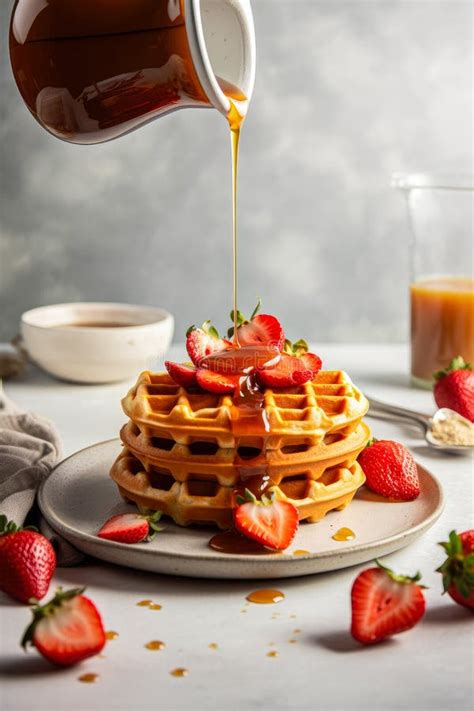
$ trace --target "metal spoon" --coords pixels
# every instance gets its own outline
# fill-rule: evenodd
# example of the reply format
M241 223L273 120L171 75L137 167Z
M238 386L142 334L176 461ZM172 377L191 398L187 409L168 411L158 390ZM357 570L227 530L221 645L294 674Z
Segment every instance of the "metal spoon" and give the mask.
M457 454L468 454L474 452L474 447L470 445L447 444L437 439L434 435L432 430L435 423L442 421L450 417L461 418L459 414L448 408L440 408L432 417L409 409L385 403L372 398L368 398L370 406L368 416L381 419L385 419L409 421L417 425L422 428L427 444L441 452Z

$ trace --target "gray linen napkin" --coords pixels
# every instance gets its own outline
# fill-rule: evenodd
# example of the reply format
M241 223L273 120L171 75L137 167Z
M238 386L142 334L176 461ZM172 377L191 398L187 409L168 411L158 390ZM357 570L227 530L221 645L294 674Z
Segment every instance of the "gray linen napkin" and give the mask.
M59 434L52 423L38 415L20 410L4 395L0 380L0 513L4 514L18 525L22 525L33 507L39 486L57 461L61 459L62 449ZM39 524L42 533L51 540L57 555L58 565L65 566L74 565L82 561L84 556L52 530L41 516Z

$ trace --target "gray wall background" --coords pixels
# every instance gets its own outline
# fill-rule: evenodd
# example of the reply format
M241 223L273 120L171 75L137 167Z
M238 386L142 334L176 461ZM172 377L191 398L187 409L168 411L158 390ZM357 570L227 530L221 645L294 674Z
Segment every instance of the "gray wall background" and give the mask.
M258 42L257 86L242 136L240 183L240 307L248 313L260 295L267 310L281 316L290 337L337 341L404 340L407 326L408 232L403 199L390 189L390 173L400 170L472 170L472 33L473 3L462 0L253 0ZM176 340L183 339L185 326L212 318L217 325L226 325L231 303L231 221L229 144L226 123L216 111L180 111L108 145L88 147L70 146L51 137L36 124L24 107L11 77L7 52L7 32L12 0L0 0L1 35L0 298L0 340L14 336L21 311L36 305L72 300L111 300L161 305L173 312L177 320Z

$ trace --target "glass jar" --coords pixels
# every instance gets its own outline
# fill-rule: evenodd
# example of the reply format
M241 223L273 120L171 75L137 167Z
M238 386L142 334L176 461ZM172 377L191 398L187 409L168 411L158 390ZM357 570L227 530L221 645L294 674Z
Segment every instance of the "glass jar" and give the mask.
M410 290L411 318L411 378L414 385L422 387L431 387L433 383L433 373L447 366L454 357L461 355L465 361L474 365L474 276L473 268L474 232L474 176L457 175L411 174L394 176L393 183L405 195L411 232L411 267Z

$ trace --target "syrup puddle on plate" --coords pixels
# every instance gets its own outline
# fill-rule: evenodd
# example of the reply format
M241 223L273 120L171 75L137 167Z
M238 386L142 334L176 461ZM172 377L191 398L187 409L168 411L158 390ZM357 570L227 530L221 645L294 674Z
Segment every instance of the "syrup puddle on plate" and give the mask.
M350 529L345 527L342 527L332 535L332 539L336 541L343 541L341 542L347 541L354 540L356 537L355 533Z
M300 556L309 555L310 553L310 551L303 549L295 549L297 550L293 551L293 556Z
M214 643L209 643L208 648L213 650L217 650L218 648L218 644L213 642Z
M255 555L266 555L278 552L276 551L271 551L260 544L233 531L227 531L214 535L210 540L208 545L214 550L219 552L240 555L252 554Z
M269 657L274 658L279 656L279 652L275 650L274 650L267 652L266 656Z
M82 682L83 683L93 683L97 682L100 678L101 677L97 674L93 673L86 673L78 677L78 681Z
M114 640L118 638L119 637L119 633L115 631L111 630L107 631L106 630L105 636L108 641Z
M250 593L246 598L250 602L258 604L273 604L278 603L284 600L285 596L283 592L277 590L271 589L260 589Z
M160 610L162 609L162 605L153 602L153 601L149 599L145 599L136 603L136 606L145 607L151 610Z
M156 651L161 650L165 648L165 643L159 640L152 640L144 645L145 648L152 651Z

